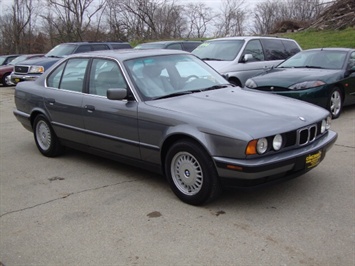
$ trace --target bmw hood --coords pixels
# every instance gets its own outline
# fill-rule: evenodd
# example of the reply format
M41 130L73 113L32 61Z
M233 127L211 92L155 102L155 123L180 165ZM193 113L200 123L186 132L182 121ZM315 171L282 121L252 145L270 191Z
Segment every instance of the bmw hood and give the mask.
M311 104L290 98L252 90L244 89L237 87L229 87L229 88L197 93L165 99L146 102L150 107L159 108L155 113L163 113L164 119L172 121L175 119L180 122L186 122L200 128L209 128L207 129L215 128L215 132L208 132L215 134L221 134L232 137L236 133L243 134L246 132L253 138L265 137L265 133L268 135L291 131L319 121L327 116L328 112L324 109Z
M339 80L343 77L343 72L340 70L320 69L303 68L276 68L258 76L252 78L258 87L265 86L284 87L286 88L297 83L308 81L320 80L326 83L332 83Z

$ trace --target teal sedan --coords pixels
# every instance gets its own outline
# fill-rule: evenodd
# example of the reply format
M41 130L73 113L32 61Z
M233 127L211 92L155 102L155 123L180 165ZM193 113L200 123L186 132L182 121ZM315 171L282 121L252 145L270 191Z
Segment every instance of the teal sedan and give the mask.
M320 48L302 51L286 60L276 67L269 70L262 74L247 80L245 86L248 88L269 92L294 98L312 103L327 109L331 114L333 119L340 117L343 106L355 104L355 49L339 48Z

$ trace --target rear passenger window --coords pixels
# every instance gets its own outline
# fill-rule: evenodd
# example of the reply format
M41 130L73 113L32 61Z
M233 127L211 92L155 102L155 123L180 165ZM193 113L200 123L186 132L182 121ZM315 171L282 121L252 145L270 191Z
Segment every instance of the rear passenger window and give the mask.
M76 53L88 52L91 51L91 46L89 45L80 45L75 52Z
M252 54L254 59L257 61L264 61L264 54L262 48L262 47L259 40L250 40L246 46L241 58L243 58L245 54Z
M280 41L282 40L266 39L261 39L262 44L264 49L265 55L266 60L282 60L287 58L288 57L286 51L282 42Z
M174 43L176 44L171 44L166 47L166 49L183 50L182 49L182 47L180 43Z
M109 50L110 48L105 44L93 44L92 46L92 50L94 51L103 50Z
M86 69L89 61L89 59L81 58L77 58L75 59L70 59L64 62L59 66L48 76L47 81L47 86L49 87L63 89L71 91L82 92L83 84L85 76Z

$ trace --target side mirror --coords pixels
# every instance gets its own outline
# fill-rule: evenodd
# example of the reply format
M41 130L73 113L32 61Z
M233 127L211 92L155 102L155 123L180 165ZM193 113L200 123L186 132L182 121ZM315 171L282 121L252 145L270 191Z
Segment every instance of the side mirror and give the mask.
M111 100L122 100L126 98L127 96L127 89L121 88L112 88L107 90L107 98Z
M242 61L246 63L246 62L254 60L253 59L253 55L251 54L246 54L243 56L243 60Z

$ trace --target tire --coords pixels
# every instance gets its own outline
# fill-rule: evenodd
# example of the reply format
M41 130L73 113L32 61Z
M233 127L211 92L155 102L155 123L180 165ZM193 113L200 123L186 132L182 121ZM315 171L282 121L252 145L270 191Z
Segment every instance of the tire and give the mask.
M329 97L328 102L328 108L327 108L331 114L333 119L335 119L339 117L342 111L342 103L343 105L342 93L340 89L336 87L335 87L332 91Z
M63 150L63 148L48 121L43 115L37 115L34 121L34 125L33 130L34 134L34 138L38 149L44 156L49 157L55 157L61 154Z
M4 87L11 86L12 84L9 78L10 74L11 73L5 73L2 78L2 81L1 81Z
M179 199L186 203L193 205L201 205L211 201L218 197L221 192L221 185L213 162L210 156L195 142L188 140L180 140L172 145L167 153L165 160L165 172L169 183L172 190Z

